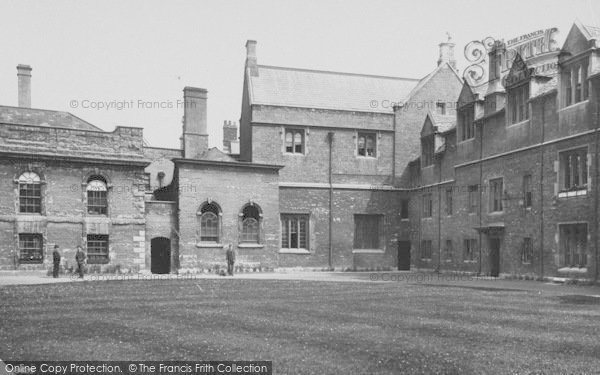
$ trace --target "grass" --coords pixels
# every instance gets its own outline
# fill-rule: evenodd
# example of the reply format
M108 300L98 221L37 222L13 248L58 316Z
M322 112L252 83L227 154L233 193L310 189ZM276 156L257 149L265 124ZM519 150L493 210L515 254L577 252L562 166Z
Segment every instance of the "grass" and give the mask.
M0 359L12 360L272 360L275 374L417 374L548 373L596 373L600 367L600 301L579 296L550 296L522 290L451 287L424 284L288 281L227 279L88 282L0 288Z

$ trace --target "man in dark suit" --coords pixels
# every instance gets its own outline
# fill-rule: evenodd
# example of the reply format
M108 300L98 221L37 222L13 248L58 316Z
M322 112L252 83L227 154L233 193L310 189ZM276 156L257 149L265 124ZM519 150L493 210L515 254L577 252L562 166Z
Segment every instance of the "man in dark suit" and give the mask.
M227 246L226 254L227 266L227 271L228 275L233 276L234 272L234 265L236 258L236 253L232 245L230 244L228 245Z
M59 249L59 245L55 245L54 247L53 256L53 278L58 278L61 256L58 250Z
M75 258L76 258L77 266L77 271L79 275L79 279L84 277L84 273L83 269L85 264L86 255L83 251L81 246L77 246L77 250Z

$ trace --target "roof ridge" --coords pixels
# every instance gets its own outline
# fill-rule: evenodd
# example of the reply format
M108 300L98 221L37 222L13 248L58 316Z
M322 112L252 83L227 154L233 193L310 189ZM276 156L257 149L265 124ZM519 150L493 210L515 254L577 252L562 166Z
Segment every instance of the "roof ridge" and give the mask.
M276 69L292 71L310 72L314 73L329 74L336 74L341 75L362 77L375 78L391 79L395 80L414 81L418 81L421 79L415 78L402 77L386 76L382 75L366 74L346 72L333 71L302 68L284 67L280 66L264 65L257 65L258 68Z

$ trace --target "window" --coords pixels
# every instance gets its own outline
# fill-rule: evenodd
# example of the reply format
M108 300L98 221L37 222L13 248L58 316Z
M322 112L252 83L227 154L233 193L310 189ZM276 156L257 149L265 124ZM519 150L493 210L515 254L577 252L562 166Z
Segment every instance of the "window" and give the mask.
M285 132L285 147L286 153L291 153L302 154L304 151L304 131L297 129L287 129Z
M453 212L453 189L454 188L450 187L445 189L445 200L446 204L445 209L446 215L450 216Z
M532 175L528 174L523 176L523 206L526 208L531 208L532 206Z
M533 250L532 239L529 237L525 237L523 241L521 253L521 262L524 264L531 264L533 256Z
M430 193L424 193L422 197L422 214L424 218L427 218L432 217L433 203L432 198L432 194Z
M19 234L19 263L43 263L43 239L41 234Z
M282 238L282 243L281 247L287 249L308 249L309 221L308 215L296 214L281 214Z
M380 238L381 236L381 223L382 215L374 215L358 214L354 215L355 229L353 249L381 249L381 244Z
M401 210L400 215L401 219L408 219L409 217L409 201L408 199L404 199L402 200L401 201Z
M478 209L478 185L471 185L469 186L468 187L468 212L471 213L476 213Z
M358 146L357 153L359 156L376 157L376 134L372 133L358 133L358 137L357 146Z
M475 251L476 251L477 241L476 239L465 239L464 242L464 253L463 260L466 262L472 262L476 260Z
M87 260L88 264L105 264L109 262L109 235L100 235L94 234L92 235L87 235Z
M474 106L468 106L460 111L458 116L460 135L460 140L463 141L474 138L475 134L474 123Z
M244 243L252 243L259 244L260 224L260 213L259 208L255 205L248 205L243 208L242 214L242 219L241 242Z
M436 113L440 115L446 115L446 103L442 102L437 102L436 105Z
M25 172L18 178L19 188L19 213L41 213L41 181L38 174L31 172Z
M562 191L566 191L583 190L587 189L587 148L583 146L583 148L561 152L559 155L560 163L560 185Z
M504 179L500 178L490 180L490 190L489 194L490 202L490 212L498 212L503 210L503 180Z
M587 223L578 223L576 224L566 224L560 225L560 245L561 265L565 267L586 267L587 263Z
M446 261L447 262L451 262L453 258L453 252L454 252L453 248L453 244L451 239L447 239L446 242L444 250L444 258Z
M107 215L108 204L107 199L107 186L106 182L104 178L100 176L93 176L88 180L87 187L87 199L88 213L90 214Z
M570 67L566 67L563 71L562 76L564 95L564 105L568 106L588 99L589 95L588 68L588 61L585 60Z
M421 141L422 147L422 166L424 167L428 166L433 165L434 155L434 135L424 137Z
M200 212L200 241L202 242L219 243L220 223L220 209L216 203L205 203Z
M529 84L525 84L518 87L510 89L508 92L509 114L509 123L512 124L527 120L529 117L528 103L529 97Z
M430 240L422 240L421 242L420 255L421 260L431 260L432 258L432 241Z

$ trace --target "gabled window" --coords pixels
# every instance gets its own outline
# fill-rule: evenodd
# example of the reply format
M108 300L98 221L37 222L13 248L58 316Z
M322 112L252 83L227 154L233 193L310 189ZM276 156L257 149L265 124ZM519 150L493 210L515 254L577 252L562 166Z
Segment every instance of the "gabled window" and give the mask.
M355 214L354 216L355 228L353 249L378 249L382 248L381 240L380 240L382 232L382 215L365 214Z
M105 264L109 262L109 235L104 235L91 234L87 236L87 260L88 264Z
M561 76L562 82L564 102L564 106L568 106L588 99L589 95L588 68L588 60L586 59L564 68Z
M463 141L474 138L475 134L474 121L474 106L470 105L460 110L458 118L459 128L459 132L460 140Z
M475 239L464 239L464 244L463 261L468 262L472 262L476 260L476 255L475 255L477 244L477 240Z
M18 178L19 190L19 213L41 213L41 181L39 175L33 172L25 172Z
M450 187L445 189L445 198L446 204L445 208L446 215L450 216L451 215L453 214L453 189L454 188Z
M586 223L579 223L577 224L565 224L559 225L561 266L568 267L587 267L587 238L588 232Z
M428 218L432 217L433 206L432 195L431 193L424 193L422 196L422 214L423 218Z
M559 157L560 181L560 187L561 191L567 191L586 190L587 188L588 177L587 152L587 147L582 147L582 148L560 152Z
M478 185L469 185L468 187L468 191L467 208L469 213L476 213L478 209Z
M509 124L514 124L523 121L527 120L529 117L528 101L529 99L529 84L525 84L508 90L508 113L510 114L509 119Z
M421 139L422 151L422 166L425 167L433 165L434 159L434 137L432 134Z
M422 240L421 242L420 255L421 260L431 260L432 258L432 241L430 240Z
M532 197L533 193L532 188L532 178L531 174L528 174L523 176L523 206L524 208L528 208L532 207Z
M19 263L43 263L43 239L41 234L19 234Z
M216 203L212 202L213 203L205 203L202 207L199 213L200 215L200 242L219 243L220 237L220 208Z
M108 210L107 191L107 186L106 181L103 177L99 176L92 176L88 181L86 191L87 189L87 209L89 214L106 215Z
M357 147L357 155L359 156L376 157L376 133L358 133Z
M490 212L496 212L503 211L503 180L504 179L500 178L490 180L490 190L489 194L490 202L489 200L490 205L489 208Z
M309 235L309 216L305 214L282 214L281 217L282 239L281 247L285 249L298 249L309 250L309 245L308 241Z
M241 236L240 241L243 243L251 243L258 244L260 240L260 221L261 217L259 208L255 204L249 205L251 204L245 206L242 212L241 221L242 219L241 228Z
M300 154L304 153L305 145L305 141L304 130L298 129L286 129L285 134L285 152L288 153Z
M523 240L522 248L521 253L521 262L524 264L531 264L533 256L533 248L532 241L531 237L525 237Z

